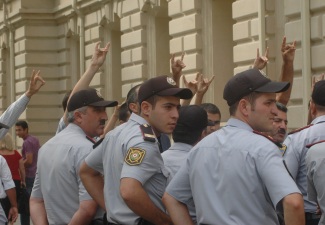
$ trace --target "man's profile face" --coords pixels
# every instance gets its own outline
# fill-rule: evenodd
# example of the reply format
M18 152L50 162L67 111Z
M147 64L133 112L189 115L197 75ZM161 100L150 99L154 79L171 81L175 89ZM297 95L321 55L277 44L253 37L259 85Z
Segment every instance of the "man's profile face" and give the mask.
M151 104L150 109L148 121L155 131L156 132L160 133L171 134L175 128L176 126L177 121L179 117L180 99L179 97L171 96L155 96L156 99L154 107Z
M258 93L255 100L253 103L249 103L247 108L248 118L248 124L255 130L261 132L270 132L273 128L273 121L276 115L277 109L275 103L275 93Z
M207 135L210 134L215 131L219 129L220 127L220 114L214 114L207 112L208 119L209 123L215 124L213 125L207 126Z
M283 143L286 136L287 128L287 124L288 122L287 117L287 113L277 109L277 116L274 117L273 124L273 128L271 132L270 131L270 135L276 142L280 143Z
M81 119L80 127L81 127L86 134L87 136L92 137L100 136L104 132L105 122L108 118L106 112L106 108L104 107L98 107L88 106L86 112L84 113L80 113Z

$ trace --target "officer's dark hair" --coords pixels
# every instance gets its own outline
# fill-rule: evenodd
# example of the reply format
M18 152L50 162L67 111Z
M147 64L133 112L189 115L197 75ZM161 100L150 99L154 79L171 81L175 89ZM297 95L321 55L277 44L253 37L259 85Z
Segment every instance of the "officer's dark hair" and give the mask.
M285 113L287 113L288 109L285 105L279 102L274 103L276 104L277 109Z
M199 130L190 130L185 128L181 129L182 128L177 129L175 128L172 134L172 135L174 142L178 142L185 143L191 145L193 145L199 141L202 133L206 128Z
M158 99L156 98L160 96L154 95L150 97L147 99L143 101L145 101L151 104L153 109L155 108L157 100Z
M208 113L215 114L219 114L220 118L221 117L221 113L219 109L215 104L209 103L203 103L199 106L202 108Z
M131 102L132 103L137 103L138 101L138 90L141 84L138 84L131 88L127 94L126 104L128 109L130 112L131 114L132 112L132 111L129 106Z
M63 109L63 111L65 111L67 106L68 100L70 96L72 91L71 90L67 92L66 93L63 98L62 100L62 104L61 102Z
M120 107L119 111L119 115L118 116L120 121L127 122L128 119L130 114L128 113L130 113L126 103L123 103Z
M253 92L252 92L251 93L242 98L243 99L247 99L245 100L249 101L252 106L253 111L255 108L255 101L257 98L261 93ZM239 100L229 107L229 112L231 116L234 116L237 110L239 102L241 99Z
M27 122L23 120L20 120L16 122L15 126L19 126L23 128L24 130L27 129L28 129L28 123Z

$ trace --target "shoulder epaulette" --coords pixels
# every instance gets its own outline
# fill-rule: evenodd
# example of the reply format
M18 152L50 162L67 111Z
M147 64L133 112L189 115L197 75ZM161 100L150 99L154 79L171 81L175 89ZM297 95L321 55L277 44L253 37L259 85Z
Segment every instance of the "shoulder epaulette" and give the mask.
M299 128L288 133L288 135L289 135L299 132L312 126L314 125L312 124L310 124L304 127L300 128Z
M150 125L148 124L142 124L141 126L140 124L141 133L142 131L143 138L145 141L156 142L156 137Z
M278 146L276 147L282 148L282 144L281 144L277 142L271 137L264 134L258 131L255 131L254 129L253 133L260 135L266 138L272 142L276 145Z
M306 148L309 148L313 146L314 145L325 142L325 140L323 140L310 144L306 145Z

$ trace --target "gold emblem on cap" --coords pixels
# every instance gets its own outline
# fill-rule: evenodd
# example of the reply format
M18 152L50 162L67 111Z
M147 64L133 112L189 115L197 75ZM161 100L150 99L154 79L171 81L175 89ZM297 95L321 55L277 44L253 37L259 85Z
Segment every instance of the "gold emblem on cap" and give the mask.
M175 86L176 84L176 83L171 77L167 77L167 82L172 85Z
M99 98L103 98L99 91L96 90L97 95Z

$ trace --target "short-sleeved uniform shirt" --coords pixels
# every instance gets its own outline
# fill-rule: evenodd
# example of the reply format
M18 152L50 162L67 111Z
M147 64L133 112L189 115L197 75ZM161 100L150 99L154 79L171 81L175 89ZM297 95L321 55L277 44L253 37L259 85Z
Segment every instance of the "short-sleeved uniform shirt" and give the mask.
M325 211L325 169L325 142L322 142L311 147L308 151L306 156L307 176L307 185L308 199L318 203L320 207L322 214L319 224L325 224L325 215L324 217Z
M183 163L185 163L185 162L190 151L193 147L193 146L188 144L179 142L175 142L168 150L162 153L163 161L164 159L164 164L169 173L168 182L171 180L180 168ZM192 201L186 205L189 211L191 217L194 223L196 224L196 218L194 202Z
M167 182L168 173L164 166L162 157L159 150L157 139L153 138L154 142L144 140L139 126L147 123L145 119L133 113L127 123L122 124L106 135L103 141L85 160L90 167L100 172L104 172L104 181L105 179L104 190L105 204L107 212L107 220L113 223L133 225L139 222L140 217L133 212L125 203L120 194L120 179L125 178L132 178L139 181L155 205L165 212L161 199L165 189Z
M317 207L316 203L307 199L307 172L305 159L308 149L306 146L321 140L325 139L325 116L320 116L313 120L311 124L314 124L307 128L289 135L286 139L284 143L287 147L284 157L286 163L289 170L296 182L298 187L303 195L305 212L312 213L316 211Z
M1 196L6 190L10 189L15 188L15 185L13 180L12 179L11 173L8 165L5 159L5 158L0 155L0 182L3 184L0 184L0 189ZM0 203L0 224L4 224L7 222L7 218Z
M72 123L70 123L66 128L43 145L39 151L39 155L36 176L31 196L35 198L40 198L44 200L48 220L50 224L68 224L76 211L78 210L80 201L88 200L92 199L84 187L79 176L79 169L86 156L93 150L93 143L86 138L86 135L80 127Z
M24 140L22 147L22 156L25 160L27 154L32 154L33 156L33 160L31 165L25 166L25 169L26 177L30 178L34 178L36 173L37 166L38 152L40 148L40 144L38 138L35 137L30 135L27 135L27 136Z
M186 204L193 198L196 208L197 224L278 224L277 216L275 209L278 203L287 195L293 193L300 193L296 185L286 170L277 146L266 138L258 134L254 134L252 128L247 124L237 119L231 118L225 127L209 135L196 145L189 153L187 160L173 178L167 187L166 192L182 203Z

